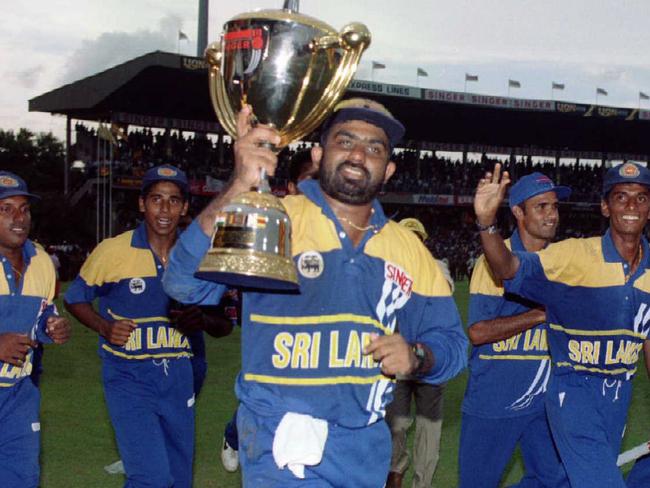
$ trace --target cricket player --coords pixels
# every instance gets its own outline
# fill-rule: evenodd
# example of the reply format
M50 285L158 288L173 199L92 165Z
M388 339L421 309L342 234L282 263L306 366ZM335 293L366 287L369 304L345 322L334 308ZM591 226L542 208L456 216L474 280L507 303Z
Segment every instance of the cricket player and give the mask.
M496 279L483 255L475 265L470 284L469 321L468 335L473 346L469 365L470 373L462 407L463 412L459 453L460 488L497 488L515 448L519 444L527 473L517 487L568 487L568 481L553 442L544 404L547 385L551 370L551 364L547 342L547 326L544 308L539 304L510 293L505 293L501 281ZM510 190L509 207L516 221L516 229L506 242L506 246L513 251L541 252L554 239L559 223L558 200L567 199L572 191L567 187L555 185L546 175L536 172L522 177Z
M415 374L420 380L436 384L449 380L465 367L467 343L449 287L430 253L412 232L387 219L376 197L381 186L396 170L390 159L392 149L404 134L404 127L383 106L371 100L353 99L342 102L322 130L321 145L312 149L312 160L319 165L319 180L305 180L298 186L303 194L282 200L292 221L292 253L299 274L299 293L244 292L242 326L242 370L235 385L240 404L237 416L243 486L347 486L375 488L385 484L391 456L390 432L384 420L385 406L390 399L394 374ZM180 239L173 252L164 279L166 291L181 302L216 303L226 287L192 276L209 247L216 216L232 198L259 184L260 168L273 175L278 158L264 143L278 144L280 137L274 129L250 124L251 108L246 106L238 116L238 139L235 145L235 167L230 186L201 213Z
M54 266L46 251L28 239L31 226L31 203L40 197L30 193L24 179L7 171L0 171L0 261L2 269L0 276L0 485L4 488L35 488L39 485L40 409L40 392L31 379L33 350L40 343L64 344L70 338L70 326L67 319L59 316L53 301L56 285L56 278Z
M603 236L584 239L570 239L552 244L539 252L510 252L497 232L492 231L498 209L510 180L506 171L502 176L499 164L479 182L474 203L478 224L484 228L480 233L485 256L496 278L504 280L506 292L515 293L545 306L549 348L554 365L546 394L546 409L553 437L572 488L622 488L626 486L616 462L625 426L632 388L632 380L650 325L650 250L643 234L650 210L650 171L642 165L628 162L608 170L603 179L601 212L609 221L609 228Z
M183 331L197 331L207 319L205 315L194 307L178 310L163 290L161 280L172 246L176 243L178 223L188 210L189 185L184 172L171 165L162 165L149 170L144 174L139 205L145 219L137 228L101 242L90 255L65 295L65 307L81 322L99 335L99 353L102 359L105 398L126 474L125 488L166 487L191 488L194 441L194 412L195 392L190 339ZM92 307L94 298L99 298L97 311ZM202 383L202 374L199 370L198 381Z

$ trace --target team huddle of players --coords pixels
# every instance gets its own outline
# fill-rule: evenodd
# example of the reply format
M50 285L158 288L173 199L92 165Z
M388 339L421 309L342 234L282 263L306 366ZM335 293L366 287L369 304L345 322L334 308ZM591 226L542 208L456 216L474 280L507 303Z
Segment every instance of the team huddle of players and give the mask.
M360 487L400 486L406 465L396 454L391 464L391 429L396 440L396 411L385 420L387 405L402 385L436 386L431 390L407 387L405 397L415 395L419 421L428 422L432 443L439 443L440 411L430 415L418 391L439 402L443 384L466 368L468 337L472 344L469 379L463 403L459 460L461 488L497 487L517 444L521 449L526 471L518 487L614 488L650 486L645 462L639 462L625 483L616 462L623 436L634 376L650 325L650 249L643 233L650 211L650 170L631 162L608 170L603 181L601 210L611 225L602 237L553 242L558 224L558 202L569 197L571 191L538 172L522 177L510 188L508 202L517 230L504 242L497 227L497 213L507 194L510 178L498 165L478 183L474 204L484 254L476 265L470 284L469 327L465 333L444 272L415 233L421 229L387 219L376 197L396 169L390 155L406 130L381 104L363 98L341 102L321 130L321 144L311 149L309 175L282 201L292 222L292 253L298 269L300 289L296 294L247 289L242 292L242 370L236 381L238 442L243 484L247 487L335 486ZM273 176L278 156L268 146L280 142L275 129L250 123L251 109L246 106L238 116L234 171L229 185L180 233L189 206L189 184L184 173L170 164L152 168L145 174L138 204L144 220L137 228L98 244L65 294L66 310L98 334L105 398L126 475L125 487L191 487L194 440L194 403L206 373L203 331L217 337L229 333L233 325L216 309L228 287L193 276L210 245L215 218L232 199L260 183L260 169ZM55 279L52 265L44 251L28 239L30 202L36 198L17 175L0 172L0 316L0 479L5 487L38 487L39 391L31 380L34 347L43 342L65 343L71 327L53 306ZM435 462L420 451L436 448L428 442L417 443L415 486L430 486Z

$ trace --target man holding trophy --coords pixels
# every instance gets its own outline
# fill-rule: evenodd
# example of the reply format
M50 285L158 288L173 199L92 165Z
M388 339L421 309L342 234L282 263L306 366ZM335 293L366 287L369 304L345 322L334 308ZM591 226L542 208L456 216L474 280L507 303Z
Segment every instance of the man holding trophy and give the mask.
M379 102L354 98L337 105L371 37L363 24L349 24L339 33L319 20L297 13L297 1L291 1L282 9L242 14L227 22L220 41L205 51L210 68L210 93L219 121L235 140L235 167L229 185L203 211L178 240L163 280L165 291L182 303L216 304L228 285L242 288L242 370L237 379L239 450L244 487L326 486L377 487L385 484L391 456L390 432L384 420L385 406L390 400L396 374L413 374L423 381L439 385L465 368L467 342L448 284L432 256L414 234L386 218L375 195L396 170L390 154L406 130ZM319 177L299 184L301 194L279 200L269 193L265 175L274 175L278 149L316 129L329 116L321 131L321 145L310 152Z
M244 486L291 486L302 481L320 482L324 486L382 487L388 474L391 451L390 433L383 419L396 374L414 374L433 385L448 381L465 367L467 343L449 287L433 258L415 235L386 218L375 195L396 169L389 156L405 129L380 103L360 99L344 101L325 124L320 147L312 148L312 158L319 167L319 180L308 180L300 184L303 195L284 198L283 202L293 223L292 253L299 272L299 293L249 291L243 294L242 371L235 386L241 405L237 415ZM230 200L260 183L260 169L273 175L277 161L276 154L261 143L279 143L280 137L274 129L250 124L251 109L247 106L239 113L234 175L228 188L205 209L181 237L171 257L164 281L167 292L181 302L216 303L226 286L192 276L210 245L215 218Z

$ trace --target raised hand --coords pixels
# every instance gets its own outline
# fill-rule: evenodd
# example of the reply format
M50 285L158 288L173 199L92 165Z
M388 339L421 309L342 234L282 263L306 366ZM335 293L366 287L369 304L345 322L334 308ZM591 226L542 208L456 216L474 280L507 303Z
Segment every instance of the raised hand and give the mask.
M479 182L476 191L474 201L474 208L479 224L484 225L492 225L496 220L496 215L500 205L503 202L507 187L510 182L510 178L507 171L501 172L501 163L496 163L493 172L487 172L483 178Z
M234 145L235 165L233 175L227 188L205 208L198 217L198 221L204 233L208 236L213 235L216 218L226 205L242 193L250 191L252 187L260 187L262 169L269 175L274 175L277 164L277 155L268 145L278 145L281 139L277 131L271 127L260 125L253 126L252 120L252 108L246 104L237 116L237 140Z
M260 172L263 168L269 176L274 175L277 164L277 154L267 144L279 145L280 141L280 136L276 129L267 126L259 125L254 126L251 122L252 108L246 104L238 114L237 123L238 138L234 145L235 163L233 182L242 187L249 188L260 184Z

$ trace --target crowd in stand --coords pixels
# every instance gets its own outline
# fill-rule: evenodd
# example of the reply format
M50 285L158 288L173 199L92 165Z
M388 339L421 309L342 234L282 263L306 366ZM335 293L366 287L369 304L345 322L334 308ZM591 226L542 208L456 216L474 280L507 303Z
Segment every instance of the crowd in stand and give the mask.
M177 131L166 133L143 129L130 131L114 138L117 144L112 151L112 169L114 174L139 177L150 167L171 162L185 171L191 179L204 180L207 176L224 181L229 178L233 165L231 144L227 138L220 142L214 137L185 136ZM449 195L472 195L478 180L497 160L484 155L478 160L454 160L438 155L434 152L407 149L395 151L394 157L398 170L384 189L385 192ZM480 242L475 231L473 214L465 208L421 206L397 207L389 209L388 214L398 218L413 216L421 220L432 236L427 243L434 255L447 262L455 280L467 279L480 252ZM572 202L597 203L600 199L602 167L575 163L557 165L553 162L534 162L530 158L505 163L515 180L520 176L536 171L549 175L559 184L570 186L573 190ZM88 164L86 176L93 177L98 171L97 155L104 159L107 153L102 155L110 143L98 144L97 131L77 123L76 130L77 136L76 153L78 158L94 161ZM570 218L564 218L559 238L595 235L601 231L601 223L589 212L573 212ZM311 143L303 143L282 151L275 178L271 182L275 188L283 188L287 182L289 161L294 154L309 147ZM62 263L62 275L75 274L76 254L83 255L85 251L74 252L58 247L57 252ZM505 227L511 225L507 211L503 219ZM193 207L200 208L203 203L195 199Z
M131 130L115 140L117 144L113 152L113 171L139 176L150 167L171 162L185 171L191 179L203 179L207 176L219 179L228 179L233 165L231 144L226 137L221 143L214 137L204 137L186 136L178 131L155 132L150 129ZM386 186L385 191L407 193L471 195L475 187L475 183L487 169L492 167L497 160L484 154L479 160L453 160L428 151L408 150L397 150L394 158L399 170ZM515 177L535 171L540 171L562 184L573 187L573 201L598 202L600 197L598 190L602 175L603 167L576 163L556 165L552 162L535 162L530 157L508 165ZM76 149L78 158L90 160L89 174L93 175L97 165L97 131L82 124L76 124L77 140ZM308 147L308 143L283 150L276 177L278 186L286 183L289 160L295 152Z

